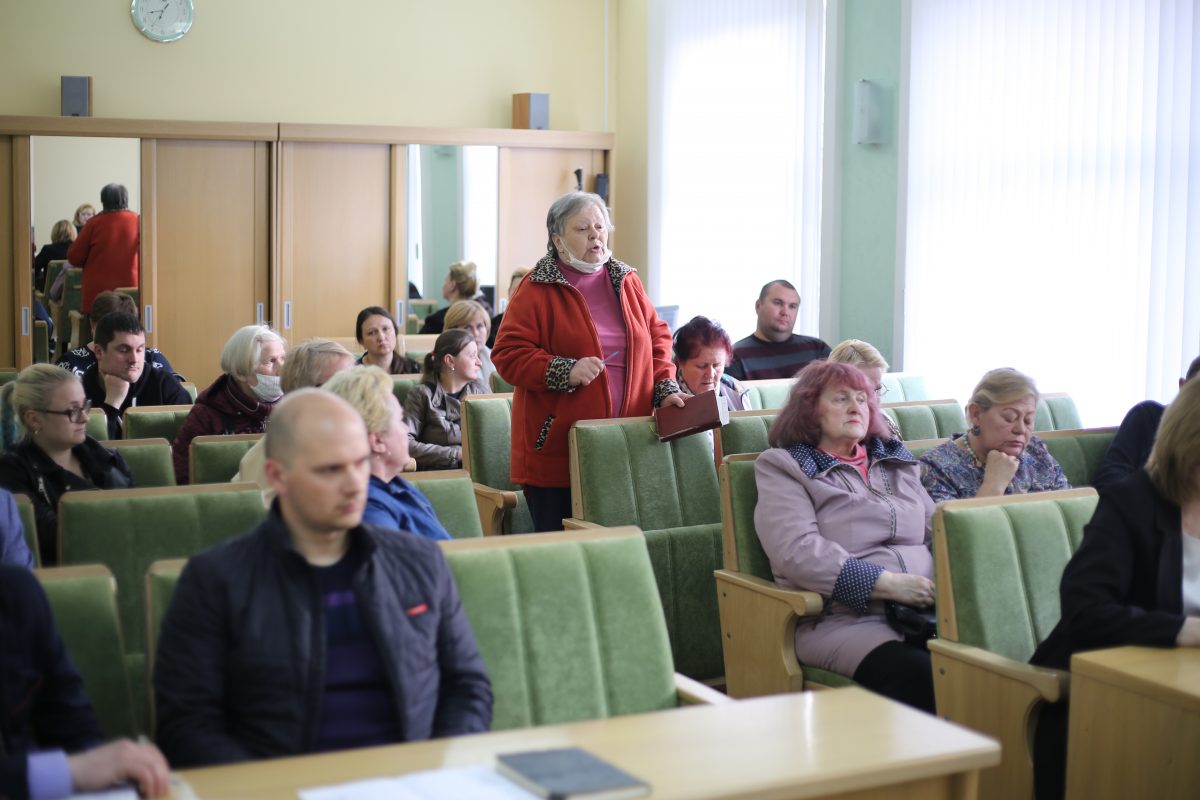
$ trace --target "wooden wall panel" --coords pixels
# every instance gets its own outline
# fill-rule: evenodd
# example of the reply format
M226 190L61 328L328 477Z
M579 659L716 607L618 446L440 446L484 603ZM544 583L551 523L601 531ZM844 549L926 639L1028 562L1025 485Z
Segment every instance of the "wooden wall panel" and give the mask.
M280 230L282 301L291 301L291 328L285 332L293 343L315 336L334 337L353 336L356 314L367 305L391 306L391 257L394 251L390 238L397 229L392 209L395 176L391 165L392 147L384 144L307 143L286 142L282 145L280 175Z
M497 297L507 297L508 287L513 270L522 266L531 266L547 252L546 216L551 203L560 196L576 188L575 169L583 169L584 190L593 191L595 174L605 170L605 151L501 147L499 159L499 225Z
M0 366L21 368L32 363L32 287L31 232L30 141L28 136L0 136L0 251L0 308L11 309L11 315L0 320ZM26 309L28 328L23 330L22 309Z
M142 281L155 311L153 339L178 370L202 388L220 375L219 356L225 341L238 327L256 322L256 303L267 301L269 249L269 146L266 142L227 141L152 140L143 144L143 171L147 166L147 148L152 152L152 176L143 175L143 182L151 181L153 197L143 216L143 257L152 265Z

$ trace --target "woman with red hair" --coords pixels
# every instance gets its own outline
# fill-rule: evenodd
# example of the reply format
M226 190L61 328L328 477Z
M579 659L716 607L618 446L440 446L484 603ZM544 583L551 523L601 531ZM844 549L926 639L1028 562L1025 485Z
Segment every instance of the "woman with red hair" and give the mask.
M841 674L878 693L930 712L934 710L933 686L929 655L919 631L907 636L894 629L885 614L885 603L893 602L922 622L919 610L931 608L934 601L933 568L929 545L934 504L921 485L919 463L889 431L871 384L858 368L828 361L812 363L799 373L786 405L770 430L769 448L756 461L758 496L754 522L777 583L787 588L814 591L825 597L824 614L798 623L795 638L797 656L802 663Z
M721 325L703 316L696 316L676 331L673 338L673 351L677 372L677 380L683 393L688 395L701 394L713 389L726 399L730 411L750 410L749 390L724 371L732 358L733 346L730 338Z

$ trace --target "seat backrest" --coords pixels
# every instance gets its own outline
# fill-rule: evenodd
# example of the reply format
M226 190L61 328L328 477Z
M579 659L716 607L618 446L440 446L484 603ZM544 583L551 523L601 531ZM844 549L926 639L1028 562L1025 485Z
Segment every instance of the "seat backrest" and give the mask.
M106 441L108 437L107 417L103 409L93 408L89 413L86 429L86 434L99 441Z
M533 534L441 543L454 575L461 598L490 677L495 698L492 730L501 730L653 711L676 706L671 651L645 543L637 529L626 528L552 534Z
M56 259L48 262L45 274L45 281L44 286L35 288L48 295L59 274L66 264L66 259Z
M510 475L511 455L511 414L513 395L508 393L470 395L464 398L461 408L462 454L464 467L476 482L499 490L514 490L518 488L512 483Z
M181 573L186 563L187 559L171 559L153 562L146 571L144 582L145 670L143 687L131 686L133 692L141 691L145 693L148 718L147 730L154 731L156 727L153 686L153 666L158 636L162 622Z
M229 483L238 472L241 459L250 448L264 436L260 433L252 434L204 435L193 438L189 446L189 479L192 484Z
M118 612L117 585L110 571L102 565L83 565L38 570L37 575L48 597L55 621L72 661L83 678L84 687L106 738L136 736L139 731L126 666L121 620Z
M1082 487L1091 486L1094 478L1100 467L1117 428L1104 428L1048 431L1038 434L1051 454L1063 469L1068 481L1072 487Z
M789 393L794 383L792 378L778 379L750 380L742 382L749 392L748 397L752 408L761 410L782 409L786 404Z
M193 406L189 405L163 405L161 406L133 406L126 409L123 415L123 438L146 438L161 437L172 443Z
M953 398L941 400L910 401L882 404L882 411L898 425L902 439L906 441L911 440L948 437L952 434L965 431L967 426L964 410Z
M768 438L769 431L779 413L779 409L730 412L728 423L714 431L714 447L716 459L715 463L720 463L725 456L742 453L759 453L769 447Z
M498 371L493 371L489 377L489 385L493 393L514 393L515 387L504 379Z
M403 476L415 485L430 500L439 521L449 534L457 539L482 537L483 533L471 477L464 469L407 473Z
M932 399L923 376L898 372L896 373L885 373L882 377L882 384L887 390L885 396L889 402L898 402L919 401Z
M417 334L415 335L404 335L402 343L397 344L397 349L402 349L406 356L415 360L419 363L423 363L424 356L433 350L438 334Z
M23 534L25 542L33 557L35 566L40 568L41 564L40 550L37 538L36 525L36 520L31 500L23 494L13 494L23 528Z
M142 438L107 441L104 445L119 452L129 465L133 475L134 485L141 488L150 487L176 486L173 464L171 443L163 438Z
M949 438L932 438L928 439L907 440L903 442L904 445L914 457L919 458L927 452L947 441Z
M769 560L757 535L754 520L754 513L757 502L757 488L755 472L755 462L760 453L744 453L725 457L720 468L720 479L723 515L723 538L724 568L767 580L774 580Z
M265 516L260 488L253 483L110 490L66 493L60 502L58 514L59 557L60 564L103 563L113 572L121 589L120 597L122 626L128 638L130 654L143 652L142 580L149 565L156 560L186 557L257 525Z
M1040 396L1036 412L1034 427L1035 431L1073 430L1082 428L1082 422L1075 403L1068 393L1048 393Z
M981 648L1025 663L1060 619L1059 586L1064 567L1081 542L1083 529L1094 511L1098 496L1091 488L1023 495L948 501L939 505L934 518L934 540L939 636Z
M398 374L392 375L393 385L393 392L401 406L403 408L408 394L411 390L421 383L421 374Z
M576 423L569 433L571 485L574 516L603 526L638 525L643 531L658 585L677 670L700 681L720 677L724 670L714 572L721 564L720 502L714 463L707 436L699 434L660 444L650 416L609 420L593 420Z

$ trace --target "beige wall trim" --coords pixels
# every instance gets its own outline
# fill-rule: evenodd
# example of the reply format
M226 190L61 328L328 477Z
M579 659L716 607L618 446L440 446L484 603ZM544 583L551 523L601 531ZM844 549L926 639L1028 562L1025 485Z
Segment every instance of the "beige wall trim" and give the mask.
M9 116L0 116L0 134L21 135L51 135L173 139L252 140L274 141L278 138L280 125L273 123L252 123L116 119L89 117Z
M615 137L613 133L487 128L448 128L279 123L279 141L378 144L481 145L516 147L566 149L606 150L614 148Z

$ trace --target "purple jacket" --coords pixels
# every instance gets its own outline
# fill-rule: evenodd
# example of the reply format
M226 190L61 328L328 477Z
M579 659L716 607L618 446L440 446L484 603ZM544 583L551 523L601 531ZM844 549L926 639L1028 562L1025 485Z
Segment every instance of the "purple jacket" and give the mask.
M868 653L885 642L902 639L885 622L882 602L868 597L881 571L904 572L934 577L929 543L934 504L921 485L919 465L898 440L886 442L873 438L868 445L870 486L855 469L808 445L766 450L756 461L758 498L754 516L758 536L769 559L776 582L783 587L817 592L826 598L825 613L815 621L802 621L796 629L796 651L801 662L851 676Z

